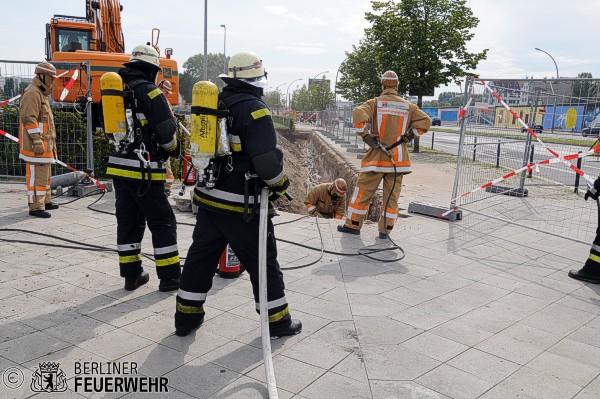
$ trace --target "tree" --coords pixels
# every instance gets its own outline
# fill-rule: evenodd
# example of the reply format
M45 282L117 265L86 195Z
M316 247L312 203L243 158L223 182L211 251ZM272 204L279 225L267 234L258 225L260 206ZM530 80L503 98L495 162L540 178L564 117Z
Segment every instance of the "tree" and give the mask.
M486 58L487 50L472 53L467 50L467 44L474 36L473 29L478 25L479 20L466 5L466 0L403 0L397 4L394 0L372 2L373 12L366 12L366 20L372 24L365 31L365 38L348 55L348 62L340 69L344 74L339 85L340 91L343 96L356 102L365 101L365 96L356 96L359 87L363 86L361 92L380 92L379 76L386 70L394 70L399 74L399 93L413 93L418 96L418 106L422 106L422 97L429 94L436 87L451 83L457 83L466 76L474 76L469 71L474 70L480 61ZM414 148L417 153L420 145L416 139Z
M8 99L9 98L13 97L16 93L15 92L16 87L15 86L15 82L14 78L10 77L6 78L5 83L3 90Z
M457 97L462 97L462 95L461 93L451 92L441 92L438 97L438 101L441 103L445 103L450 101L452 98Z
M571 96L578 98L596 98L600 96L600 85L598 82L582 81L573 81L571 88ZM582 72L577 75L577 78L583 78L592 79L593 77L592 73L586 72Z
M319 83L313 83L308 88L305 84L299 89L295 90L292 94L292 108L299 111L308 111L325 110L330 105L335 104L335 98L328 83L324 79Z
M180 74L179 89L180 93L187 103L191 103L192 99L192 90L195 83L203 80L204 68L204 54L196 54L183 63L183 67L186 71ZM226 59L222 53L215 54L209 53L207 56L207 76L208 80L216 84L221 89L224 85L223 81L217 76L223 73L224 65L228 60L228 58Z
M282 101L282 93L278 90L274 91L271 91L265 92L262 98L264 102L268 105L269 108L273 109L280 108L284 108L284 105Z

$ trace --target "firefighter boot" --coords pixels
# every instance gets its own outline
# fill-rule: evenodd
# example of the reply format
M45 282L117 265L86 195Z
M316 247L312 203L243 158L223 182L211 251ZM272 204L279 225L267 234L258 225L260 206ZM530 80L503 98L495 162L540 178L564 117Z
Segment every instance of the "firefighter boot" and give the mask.
M199 328L203 323L204 317L204 313L185 313L175 312L175 335L181 337L185 337L193 331Z
M125 284L124 289L130 291L132 291L145 284L149 281L149 274L145 270L137 276L133 277L126 277L125 280Z
M45 204L45 209L46 211L50 210L54 210L59 209L59 205L51 202Z
M32 216L42 218L50 218L51 216L52 215L48 212L44 210L40 210L34 211L30 210L29 212L29 216Z
M300 320L295 320L290 318L287 323L272 325L269 326L270 333L271 339L275 339L279 338L283 336L290 336L298 334L302 331L302 324Z
M174 278L166 278L160 279L159 287L159 291L163 292L167 292L177 290L179 287L180 279L181 278L178 277Z
M353 229L345 225L339 225L338 224L337 229L339 232L348 233L355 235L359 235L360 234L360 230L356 229Z
M585 267L579 270L571 270L568 274L569 277L582 281L595 284L600 284L600 275L588 273L585 269L587 269Z

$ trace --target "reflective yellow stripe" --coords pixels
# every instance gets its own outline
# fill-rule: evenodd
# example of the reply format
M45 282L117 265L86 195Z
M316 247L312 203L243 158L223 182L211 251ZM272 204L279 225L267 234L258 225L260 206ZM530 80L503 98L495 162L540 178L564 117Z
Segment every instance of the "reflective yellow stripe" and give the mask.
M241 144L237 143L231 143L230 145L232 150L236 152L238 152L242 151L242 147Z
M142 261L141 254L137 254L135 255L123 256L119 256L119 262L122 263L131 263L139 261Z
M266 108L264 108L255 111L251 113L252 116L255 120L265 116L267 116L271 115L270 111Z
M156 266L167 266L178 263L180 260L178 255L169 258L163 259L156 259L155 262Z
M287 175L284 175L284 176L280 181L276 183L269 187L273 188L281 186L285 185L284 184L288 179Z
M141 125L144 126L148 125L149 123L149 121L145 119L144 120L140 120Z
M151 98L149 99L153 99L159 95L163 94L162 93L162 91L158 88L155 89L148 93L148 96Z
M278 321L280 320L289 314L289 309L287 306L285 309L281 311L269 316L269 323L273 323Z
M589 259L597 263L600 263L600 256L594 255L595 254L590 254L589 257Z
M137 171L133 171L118 169L112 167L108 167L106 173L106 174L115 176L131 178L142 180L142 173ZM155 173L155 172L151 174L152 180L161 181L166 180L166 173ZM146 172L145 177L147 180L148 175Z
M244 207L238 206L227 205L223 204L203 198L200 197L196 194L194 194L194 199L202 203L218 208L242 213L244 212Z
M195 314L201 314L205 313L203 309L203 306L189 306L183 305L178 302L177 301L176 308L177 310L182 313Z

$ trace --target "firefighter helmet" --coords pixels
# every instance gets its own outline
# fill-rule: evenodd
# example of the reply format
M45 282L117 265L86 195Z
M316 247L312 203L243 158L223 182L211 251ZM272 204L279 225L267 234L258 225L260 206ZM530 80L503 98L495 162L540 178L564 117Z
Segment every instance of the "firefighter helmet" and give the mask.
M57 78L56 72L56 68L51 64L48 62L42 62L36 65L34 73L37 74L42 74L50 76L54 78Z
M383 87L397 87L398 85L398 78L397 74L393 71L389 70L389 71L384 72L381 77L381 83Z
M164 79L160 81L157 86L162 90L166 91L168 95L172 93L172 85L169 80Z
M345 194L347 190L347 186L346 181L342 178L337 178L332 184L332 189L336 189L334 190L340 195L341 195Z
M142 63L141 65L147 64L151 66L156 68L160 68L159 59L159 54L154 48L149 45L139 45L133 49L129 60L129 64L133 64Z
M261 60L258 55L252 52L241 52L232 56L228 64L228 71L227 76L231 78L244 79L251 79L249 80L260 78L266 75L264 67Z

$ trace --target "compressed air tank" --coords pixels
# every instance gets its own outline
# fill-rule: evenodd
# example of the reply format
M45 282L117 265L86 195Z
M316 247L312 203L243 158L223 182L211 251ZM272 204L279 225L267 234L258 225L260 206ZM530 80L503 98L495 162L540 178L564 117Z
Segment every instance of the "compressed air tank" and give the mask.
M214 83L206 81L201 81L194 84L192 94L192 109L191 124L190 153L193 165L199 170L205 169L208 165L210 159L214 157L217 149L218 138L217 125L217 116L202 113L202 109L210 109L216 111L218 104L218 88Z
M104 132L108 140L112 143L116 144L126 137L127 133L127 126L125 110L125 106L123 92L123 82L121 76L114 72L107 72L101 76L100 80L103 120Z

